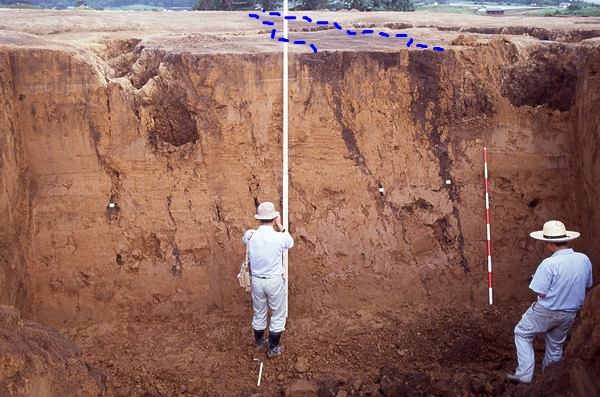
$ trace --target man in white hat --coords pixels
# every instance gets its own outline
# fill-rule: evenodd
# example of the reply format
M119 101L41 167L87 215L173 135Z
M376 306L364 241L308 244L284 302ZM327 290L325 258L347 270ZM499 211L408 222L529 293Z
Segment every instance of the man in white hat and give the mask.
M553 254L541 262L536 271L529 286L538 296L537 300L524 314L514 330L518 361L517 373L507 375L508 379L515 382L531 383L534 371L535 362L534 358L533 339L536 334L545 334L545 355L542 365L542 371L549 363L562 359L562 346L566 338L567 333L574 321L577 313L583 303L586 293L586 288L592 287L592 269L591 262L585 254L576 252L567 246L567 242L578 238L580 233L566 230L565 226L562 222L553 220L545 223L542 231L531 232L530 236L538 240L544 241L546 248Z
M284 271L282 261L283 250L293 247L294 241L290 234L282 226L279 212L275 211L274 203L264 202L258 206L257 213L254 217L260 222L257 230L247 230L242 239L243 243L248 246L248 250L252 283L252 294L254 314L252 322L257 349L268 345L267 356L272 358L282 353L284 347L279 345L281 334L285 329L287 293L285 282L283 275ZM267 323L267 317L269 306L271 310L271 314L268 341L263 338ZM273 227L277 227L278 233Z

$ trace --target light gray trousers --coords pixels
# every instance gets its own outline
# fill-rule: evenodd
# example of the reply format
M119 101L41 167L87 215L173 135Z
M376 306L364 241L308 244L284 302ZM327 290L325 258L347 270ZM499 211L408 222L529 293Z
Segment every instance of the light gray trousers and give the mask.
M562 357L562 346L566 338L569 329L575 320L577 312L557 311L548 310L535 301L523 315L521 320L515 328L515 343L517 351L518 361L518 366L515 375L523 381L530 382L533 376L535 363L533 343L533 339L536 334L545 334L545 356L542 364L542 368L555 361L559 361Z
M272 312L270 322L270 332L281 332L285 330L287 314L286 309L287 295L284 276L279 276L267 279L261 279L256 277L252 277L252 294L254 313L252 324L253 329L258 330L266 330L268 310L270 308Z

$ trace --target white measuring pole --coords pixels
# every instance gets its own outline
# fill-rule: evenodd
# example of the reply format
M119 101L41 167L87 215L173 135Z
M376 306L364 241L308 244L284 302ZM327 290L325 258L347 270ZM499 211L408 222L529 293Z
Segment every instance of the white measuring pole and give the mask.
M282 197L283 205L282 203L283 226L287 231L288 227L288 145L288 63L288 42L284 40L283 49L283 175L282 182L283 188ZM284 249L283 256L283 262L286 285L286 297L288 297L289 285L288 251ZM288 19L284 17L288 17L288 0L284 0L283 36L286 40L288 37ZM286 298L286 317L288 312L288 298Z
M491 238L490 227L489 204L488 177L487 160L487 150L488 149L484 148L484 167L485 189L486 213L486 220L487 242L487 247L488 279L489 303L491 306L493 302L492 287L492 273L491 250Z

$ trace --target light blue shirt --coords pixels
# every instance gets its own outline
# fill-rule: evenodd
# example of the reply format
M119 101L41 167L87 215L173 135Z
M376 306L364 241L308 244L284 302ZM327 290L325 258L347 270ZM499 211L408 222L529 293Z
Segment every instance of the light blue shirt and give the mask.
M571 311L575 312L579 310L585 298L586 288L592 287L592 266L588 257L584 254L576 252L569 248L557 251L540 263L528 288L539 294L545 294L544 298L538 297L538 302L547 309L552 310Z
M293 247L294 241L289 232L276 232L272 226L262 225L256 230L247 230L242 239L243 243L248 246L249 257L251 273L253 277L272 277L281 276L283 273L282 256L283 250ZM249 242L250 233L252 236Z

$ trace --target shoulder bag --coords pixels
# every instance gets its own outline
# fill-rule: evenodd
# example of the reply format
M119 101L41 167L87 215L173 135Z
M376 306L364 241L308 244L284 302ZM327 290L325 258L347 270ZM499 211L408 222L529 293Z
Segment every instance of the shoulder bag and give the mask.
M248 249L250 240L253 234L252 232L248 238L246 246L246 253L245 260L242 262L240 270L237 276L237 278L241 287L246 289L246 292L250 292L252 289L250 271L250 267Z

